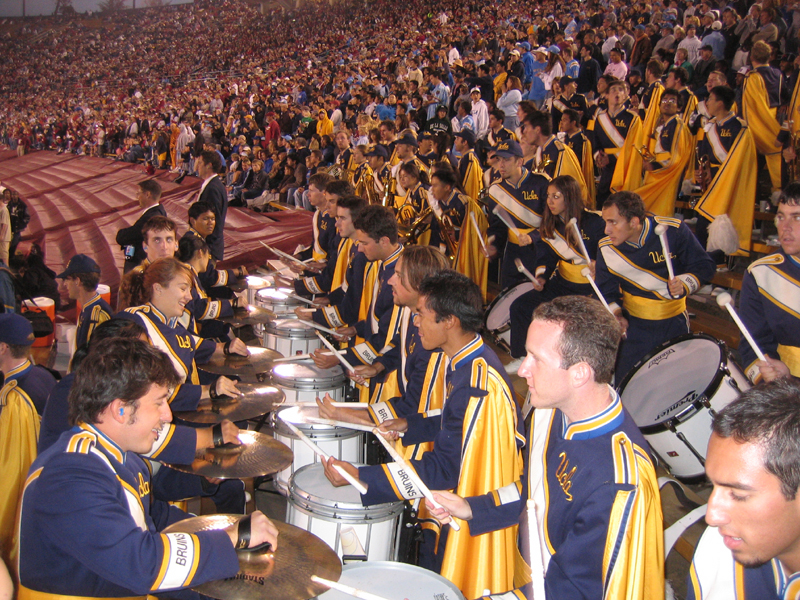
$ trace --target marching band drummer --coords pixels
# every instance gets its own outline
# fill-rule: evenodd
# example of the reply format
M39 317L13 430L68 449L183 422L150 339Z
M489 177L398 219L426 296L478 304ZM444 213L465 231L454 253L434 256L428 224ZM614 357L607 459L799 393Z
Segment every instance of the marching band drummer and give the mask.
M460 187L457 174L451 169L439 167L431 174L431 185L427 195L426 206L430 205L432 210L437 213L438 217L431 215L429 245L440 249L452 245L455 254L458 239L455 227L460 227L463 222L470 199L465 195ZM446 215L454 228L449 232L443 231L440 221ZM449 242L444 238L450 235Z
M185 533L160 533L165 527L190 516L177 508L152 497L149 470L137 453L149 453L162 428L173 419L167 399L171 387L181 384L170 357L142 341L115 339L103 341L78 368L70 398L70 420L75 426L39 457L31 468L21 502L19 569L21 600L79 597L114 598L143 598L146 594L191 588L204 582L232 577L240 570L235 548L248 548L268 541L275 550L278 546L276 527L259 511L222 530ZM190 597L174 592L170 597Z
M759 361L754 350L743 335L740 342L739 351L748 376L754 383L760 380L769 381L789 374L800 378L800 183L794 182L785 187L780 197L775 221L781 248L779 252L754 261L748 268L744 276L739 304L739 314L758 346L767 357L767 363Z
M604 221L600 216L586 209L578 182L570 176L559 176L552 180L548 187L547 202L540 231L541 237L536 246L535 289L522 295L513 302L510 308L511 355L515 360L505 366L508 373L516 373L525 355L525 336L534 311L538 305L560 296L573 295L593 295L593 289L581 272L586 268L594 269L594 263L587 265L580 246L575 239L574 228L567 226L571 219L575 218L590 259L595 260L598 242L604 237Z
M626 373L643 357L663 342L690 331L685 299L712 278L716 270L714 262L702 247L686 224L677 219L647 216L642 200L637 194L628 191L614 193L604 202L602 212L607 236L599 242L596 269L596 282L605 299L621 324L626 335L619 352L616 371L616 384L621 383ZM664 225L675 276L670 280L661 242L655 230L658 225Z
M610 384L622 329L598 301L580 296L564 296L537 307L525 341L527 354L519 373L527 381L533 413L528 435L526 467L522 479L482 495L434 491L434 498L445 507L439 510L426 503L433 516L448 524L451 515L467 521L473 537L519 524L519 549L530 570L518 569L517 576L528 583L511 592L491 596L495 600L534 599L530 568L544 574L544 600L583 598L625 600L664 600L662 515L657 480L646 441Z
M192 283L190 273L176 258L158 259L143 271L135 270L126 275L120 290L120 304L126 308L118 316L132 319L145 327L150 342L168 355L181 378L181 384L175 387L169 401L173 410L196 410L200 399L213 399L220 395L239 396L239 392L234 382L222 375L215 379L197 370L196 361L205 362L214 354L237 354L245 356L249 354L246 346L238 337L223 344L203 339L193 334L194 318L185 307L191 299Z
M190 206L188 212L188 220L189 228L181 239L192 238L198 238L206 241L209 235L214 231L216 220L216 215L212 206L204 201L197 201ZM209 261L205 271L199 273L199 279L206 293L211 295L215 298L226 297L220 289L236 281L237 278L242 278L248 275L247 269L243 266L236 270L216 270L216 262L213 258ZM228 290L231 296L233 294Z
M520 477L522 466L519 450L523 442L521 421L512 386L496 354L483 342L479 333L483 323L482 297L477 284L456 271L446 270L426 278L420 285L416 320L421 343L428 350L441 349L451 359L446 374L446 399L440 415L413 414L406 419L388 420L380 428L386 431L405 431L403 444L433 441L433 449L410 463L423 482L431 488L452 489L465 496L478 495L511 484ZM471 537L465 526L458 531L442 528L437 540L432 530L424 530L419 563L452 581L469 598L479 597L484 589L503 591L512 587L516 548L517 528L511 527L482 536ZM326 477L337 487L348 483L331 465L339 464L367 485L367 494L361 496L362 504L369 505L422 497L415 484L409 487L408 476L397 463L357 468L350 464L330 458L325 464Z

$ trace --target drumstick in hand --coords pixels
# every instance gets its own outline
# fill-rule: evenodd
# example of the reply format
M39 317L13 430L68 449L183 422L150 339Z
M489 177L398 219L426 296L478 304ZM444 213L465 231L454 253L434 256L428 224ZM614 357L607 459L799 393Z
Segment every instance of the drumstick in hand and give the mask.
M535 278L525 266L520 258L515 258L514 262L516 267L519 272L523 274L533 283L534 287L537 291L541 291L543 288L542 284Z
M765 356L756 343L749 331L736 312L732 304L732 298L730 294L726 292L717 295L717 302L719 306L726 308L738 327L757 356L761 361L766 362L766 358Z
M568 227L572 227L574 231L579 242L582 253L588 264L592 264L580 230L577 223L577 219L573 217L568 221Z
M589 268L584 268L581 272L582 276L583 276L588 280L596 294L599 299L607 310L614 316L613 312L610 308L608 304L591 275L591 272Z
M658 236L660 240L664 257L668 271L669 278L670 280L674 278L674 273L672 261L670 254L669 245L666 233L668 228L662 224L660 224L655 227L655 232Z
M470 212L469 215L472 224L476 231L476 234L478 238L483 251L484 255L488 257L489 253L488 252L487 246L484 240L479 226L476 218L474 212Z

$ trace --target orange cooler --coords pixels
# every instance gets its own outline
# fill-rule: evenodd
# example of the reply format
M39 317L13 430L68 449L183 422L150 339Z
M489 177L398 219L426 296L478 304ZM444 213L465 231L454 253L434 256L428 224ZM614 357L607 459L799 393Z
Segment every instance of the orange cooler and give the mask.
M53 324L53 329L55 333L55 305L52 299L44 297L34 297L35 304L29 300L24 300L22 304L22 312L32 311L35 312L45 312ZM35 347L48 347L52 345L54 340L54 333L46 337L36 338L32 346Z

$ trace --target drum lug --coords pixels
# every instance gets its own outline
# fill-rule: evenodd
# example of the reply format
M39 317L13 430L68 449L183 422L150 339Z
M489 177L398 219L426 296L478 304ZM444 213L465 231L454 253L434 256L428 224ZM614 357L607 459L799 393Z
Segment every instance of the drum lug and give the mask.
M667 424L667 425L671 432L676 435L678 439L682 441L703 466L705 466L705 457L696 450L683 433L677 430L672 420Z

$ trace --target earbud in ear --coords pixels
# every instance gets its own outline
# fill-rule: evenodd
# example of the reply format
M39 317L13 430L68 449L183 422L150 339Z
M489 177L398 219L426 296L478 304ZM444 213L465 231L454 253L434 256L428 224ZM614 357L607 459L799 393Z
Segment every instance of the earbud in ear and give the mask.
M120 408L119 413L120 416L124 416L124 408Z

